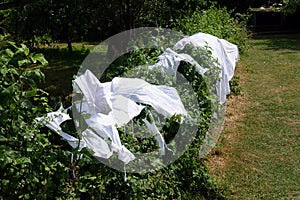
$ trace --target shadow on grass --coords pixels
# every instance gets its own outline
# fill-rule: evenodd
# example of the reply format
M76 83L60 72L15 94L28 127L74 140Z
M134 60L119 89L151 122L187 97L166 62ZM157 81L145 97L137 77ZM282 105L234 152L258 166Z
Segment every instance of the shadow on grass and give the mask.
M38 52L43 54L50 64L45 68L69 68L79 66L87 55L88 55L89 51L88 49L77 50L71 51L73 52L68 52L67 49L51 48L40 48L35 50L35 52Z
M80 66L88 54L89 54L90 50L89 48L73 48L76 49L72 52L68 52L66 48L45 47L41 48L38 48L33 51L43 54L47 60L49 64L41 69L45 76L45 82L38 86L43 89L50 94L51 99L50 104L61 102L70 101L71 99L69 97L72 92L72 81L77 73Z
M263 35L255 36L256 42L260 45L264 47L263 49L266 50L285 50L300 51L300 34L285 34L283 35Z

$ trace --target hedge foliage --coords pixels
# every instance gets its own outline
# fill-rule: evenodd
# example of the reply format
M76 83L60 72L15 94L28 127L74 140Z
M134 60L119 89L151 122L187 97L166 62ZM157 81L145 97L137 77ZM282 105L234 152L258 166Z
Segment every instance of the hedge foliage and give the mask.
M0 119L0 167L1 171L0 176L0 199L40 199L52 198L55 192L61 189L62 184L69 184L64 179L67 175L68 168L65 162L65 155L68 153L64 151L57 145L53 145L51 136L48 131L41 131L34 125L34 119L40 114L51 111L47 104L47 94L42 90L37 88L37 82L42 81L44 77L43 73L35 66L39 64L45 65L47 62L43 55L30 53L30 51L24 44L18 45L13 42L8 40L6 36L0 35L0 60L1 64L0 95L0 110L1 114Z
M190 106L189 112L194 115L198 127L196 136L187 151L177 160L166 167L152 173L138 174L127 174L127 181L124 181L124 173L112 169L93 158L88 151L84 150L80 152L70 148L66 142L61 140L60 136L36 124L34 119L52 110L48 105L48 94L37 87L37 83L45 79L38 66L48 64L42 54L34 54L23 44L19 45L11 41L5 36L0 36L0 62L1 66L0 93L0 171L0 199L190 199L194 198L219 199L224 198L208 174L208 170L200 156L199 149L207 132L212 111L212 102L214 98L207 89L207 86L192 66L187 63L181 63L179 70L188 81L196 95L198 105ZM197 11L191 16L176 21L176 28L189 35L200 31L211 34L237 44L241 50L245 50L247 46L247 32L243 24L232 18L226 9L211 7L210 9ZM180 93L185 87L178 86L158 72L149 74L141 65L155 61L162 51L145 49L131 52L116 61L101 80L108 80L118 75L124 75L130 77L143 77L154 84L163 84L159 80L176 87ZM142 151L150 147L154 149L158 147L153 141L143 142L133 137L129 139L124 130L120 129L122 140L129 143L136 140L141 143L127 147L135 151ZM191 54L196 53L201 56L197 57L203 66L214 70L217 63L211 58L208 49L189 49ZM172 127L179 124L173 119L167 119L161 126L167 142L173 140ZM73 130L72 124L67 123L62 126L67 131ZM189 103L189 95L182 99L184 103ZM81 154L83 155L81 159L75 159Z
M233 18L233 11L228 11L225 7L221 8L217 8L216 6L212 6L206 10L198 10L194 12L191 16L186 16L181 19L177 19L175 23L175 30L181 31L185 34L190 35L200 32L207 33L226 40L232 43L237 45L241 53L246 50L249 46L248 39L250 33L248 31L246 26L247 22L249 16L245 14L238 14Z
M191 196L214 198L220 197L217 189L210 178L203 162L199 157L199 146L202 139L201 135L205 134L207 124L203 120L202 129L198 134L199 139L195 140L191 148L172 164L153 173L140 174L127 174L127 181L124 181L124 174L108 167L93 158L87 150L79 153L84 155L80 160L75 159L79 152L68 147L67 143L60 140L60 136L50 132L34 123L34 118L52 110L47 105L47 94L38 88L35 82L43 80L43 75L38 68L33 67L35 63L47 64L44 58L41 54L32 54L24 44L19 46L11 42L7 42L3 36L2 41L1 59L3 66L1 73L4 78L1 82L1 125L1 155L0 159L1 175L1 182L0 195L1 199L119 199L134 199L138 198L147 199L187 198ZM131 59L138 63L151 55L147 52L131 52ZM133 148L147 149L154 143L142 142ZM172 121L166 121L164 137L168 138L168 130L172 129ZM208 117L209 108L198 113L200 119L205 113ZM192 67L185 75L195 77ZM62 128L72 130L66 123ZM199 92L205 97L204 91L194 88ZM70 159L71 155L75 156L71 163ZM153 77L147 81L158 80ZM134 68L129 71L134 74ZM127 143L131 142L126 136ZM206 101L202 98L201 102Z

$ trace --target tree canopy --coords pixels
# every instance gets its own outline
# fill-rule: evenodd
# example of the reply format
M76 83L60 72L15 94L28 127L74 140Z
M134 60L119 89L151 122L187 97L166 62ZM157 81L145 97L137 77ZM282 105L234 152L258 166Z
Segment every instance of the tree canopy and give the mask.
M97 0L91 1L75 0L38 0L34 1L28 0L12 0L3 2L0 6L0 13L2 20L0 23L0 27L4 30L11 33L15 38L33 42L39 38L44 37L45 40L48 36L55 40L62 40L70 43L71 41L84 39L87 40L101 40L121 31L136 27L145 26L155 26L170 27L173 19L193 11L197 8L207 6L206 0L190 0L186 1L172 0L161 1L157 0L152 1L148 0Z
M190 16L197 10L205 9L212 5L216 5L233 9L237 12L245 12L250 7L257 7L272 2L266 0L245 0L239 1L231 0L227 1L223 0L218 1L196 0L188 0L186 1L174 0L95 0L91 1L77 0L6 0L0 4L0 29L3 32L8 32L17 40L25 41L32 46L36 42L64 41L68 43L69 50L72 50L71 42L83 40L99 41L122 31L137 27L150 26L173 28L175 20ZM300 0L274 0L272 3L280 2L284 4L286 10L291 11L295 10L300 4Z

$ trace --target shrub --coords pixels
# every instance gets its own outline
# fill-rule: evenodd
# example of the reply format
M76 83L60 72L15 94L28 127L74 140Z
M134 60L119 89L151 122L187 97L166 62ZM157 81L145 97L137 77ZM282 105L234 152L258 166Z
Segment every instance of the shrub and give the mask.
M175 25L175 30L181 31L185 34L190 35L200 32L207 33L226 40L232 43L237 45L241 53L242 52L247 49L248 45L248 36L249 34L246 27L247 17L240 15L240 21L236 18L232 17L232 12L227 10L226 8L218 8L213 6L206 10L198 10L194 12L191 16L189 15L181 19L176 20Z
M17 45L2 36L0 42L1 48L0 52L2 68L0 72L3 77L0 81L0 110L1 114L0 121L0 167L1 171L0 178L0 199L174 199L189 198L190 196L205 197L209 199L222 199L218 192L218 188L212 183L202 159L199 158L199 146L207 128L207 122L203 121L198 134L192 145L180 158L170 165L153 173L140 174L129 174L124 182L124 174L108 167L96 160L84 149L79 153L83 155L81 159L76 159L79 152L68 147L66 142L59 140L59 136L39 127L34 122L34 118L52 110L47 106L47 94L41 90L37 88L36 82L43 80L43 74L34 66L38 63L47 64L42 54L32 54L25 45ZM134 52L129 55L133 63L141 64L150 57L153 61L156 54L151 51ZM205 85L201 85L201 89L194 87L195 91L202 100L206 101ZM194 67L184 72L190 79L195 76ZM208 120L210 108L205 108L200 112L196 112L200 115L208 115L204 118ZM64 131L72 131L72 122L63 124ZM136 69L128 67L127 75L134 75ZM140 147L146 149L153 143L142 143ZM205 54L207 64L214 62ZM171 127L173 123L165 123L166 130ZM197 77L195 81L200 81L202 77ZM123 68L122 73L126 71L127 67ZM75 159L70 160L71 154ZM193 86L200 87L198 83ZM153 76L150 80L156 80Z
M0 83L0 125L0 167L1 171L0 176L0 199L45 199L54 197L56 193L60 193L61 187L68 184L66 177L68 169L65 164L66 156L67 152L61 150L51 144L51 137L47 131L42 132L37 128L33 122L36 116L51 110L47 104L47 94L43 91L37 88L36 83L43 80L44 76L36 66L38 64L46 64L47 62L43 55L30 53L29 49L24 44L18 45L13 42L8 40L7 36L0 35L0 62L1 68L0 72L1 76Z
M188 83L192 88L197 99L196 104L188 105L188 111L195 120L190 121L186 121L187 125L196 125L198 128L194 141L178 160L166 167L152 173L147 173L142 175L136 174L129 174L127 178L127 183L123 181L122 173L118 172L107 167L91 158L89 154L85 154L85 158L78 162L78 184L82 187L79 189L81 197L88 198L101 198L150 199L174 199L187 198L191 196L200 198L205 197L209 199L221 199L223 198L209 176L207 169L203 161L200 157L199 150L209 127L210 118L212 111L211 102L215 97L209 93L203 78L199 75L194 66L184 62L182 62L178 70L188 81ZM186 92L186 85L177 84L172 77L167 77L160 69L156 70L150 70L142 64L153 63L162 52L160 50L146 49L140 49L131 52L119 58L108 68L101 79L107 81L116 76L135 77L141 78L153 84L162 84L175 87L182 97L184 105L195 102L190 94ZM137 135L131 134L131 125L118 129L123 143L130 151L139 153L157 150L157 144L150 138L139 138ZM192 48L188 45L186 50L199 61L204 68L209 68L211 72L218 72L216 62L211 56L208 50L204 48ZM172 140L177 129L177 124L176 117L162 121L156 126L160 128L167 143ZM183 137L189 137L191 133L186 129L181 133ZM147 130L143 129L139 129L138 135L148 135ZM170 147L177 153L183 153L175 150L181 144L177 140L175 146ZM137 123L142 116L138 116L133 120Z

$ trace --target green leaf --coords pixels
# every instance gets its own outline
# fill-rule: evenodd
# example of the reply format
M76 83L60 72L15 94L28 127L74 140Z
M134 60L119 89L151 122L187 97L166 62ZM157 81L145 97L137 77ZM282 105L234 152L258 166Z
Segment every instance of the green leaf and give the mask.
M19 60L18 62L18 66L21 67L25 65L27 65L31 64L30 60L26 59L22 59L24 60Z
M11 58L14 56L14 52L10 49L5 49L3 53L4 54Z
M14 68L10 68L6 71L9 72L11 74L13 74L18 76L19 75L18 71Z
M50 171L52 170L47 166L45 166L45 171L49 172Z
M8 104L8 102L14 92L14 89L13 85L10 86L4 89L0 92L0 104L4 105Z
M1 135L0 136L0 142L6 142L8 139L5 137Z
M31 58L32 62L34 63L39 62L43 65L49 64L48 63L48 62L45 58L43 54L39 53L38 54L34 54Z
M11 181L7 180L3 180L1 181L3 186L5 186Z
M30 158L24 157L20 157L22 158L15 159L14 163L15 161L15 164L22 164L31 163L31 162Z
M23 93L26 98L29 98L37 95L36 91L34 88L33 90L25 91L23 92L25 93Z
M18 47L14 44L16 43L12 41L8 41L6 42L12 46L17 49Z
M0 56L1 54L0 59L0 63L5 66L6 65L8 64L13 57L14 55L14 51L13 53L10 49L6 49L2 51L0 51Z
M23 54L27 57L29 54L29 49L25 44L21 44L21 47L17 47L16 55L17 54Z
M84 187L82 188L80 188L79 191L84 193L85 192L88 190Z

